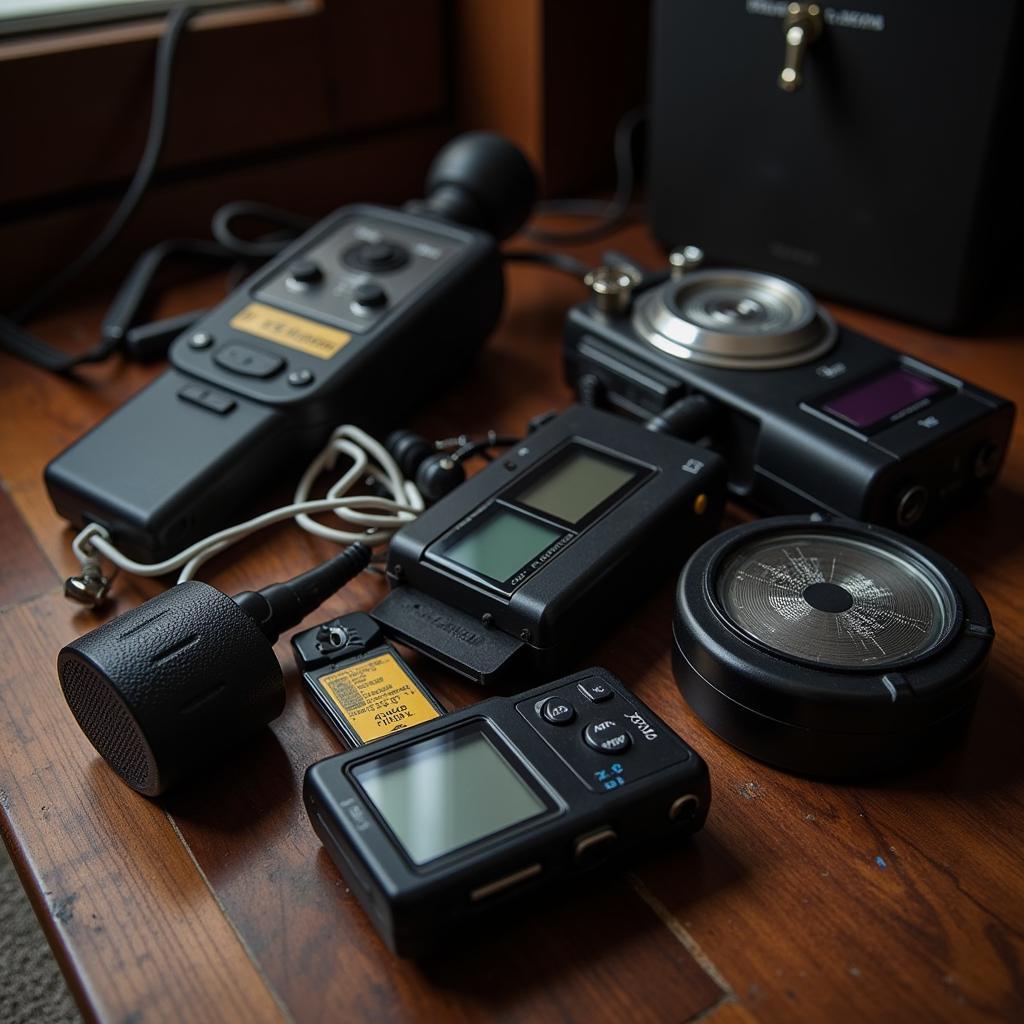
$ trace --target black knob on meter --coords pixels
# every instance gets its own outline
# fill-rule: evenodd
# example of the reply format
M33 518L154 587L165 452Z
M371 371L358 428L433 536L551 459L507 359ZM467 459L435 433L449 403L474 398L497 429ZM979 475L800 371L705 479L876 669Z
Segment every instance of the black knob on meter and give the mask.
M343 252L343 262L355 269L371 272L383 272L396 270L407 264L409 257L408 251L401 246L391 242L381 241L379 242L361 242Z
M632 738L628 729L620 723L613 719L605 719L588 724L584 730L584 741L592 748L600 752L608 754L616 754L626 750L631 746Z

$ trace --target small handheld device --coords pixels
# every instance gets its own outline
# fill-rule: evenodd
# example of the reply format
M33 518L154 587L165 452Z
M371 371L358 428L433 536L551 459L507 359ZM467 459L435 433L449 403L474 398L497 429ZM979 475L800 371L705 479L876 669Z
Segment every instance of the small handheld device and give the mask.
M357 612L336 618L294 635L292 639L293 653L307 692L321 714L341 741L351 748L445 715L445 709L419 679L392 645L387 642L378 624L365 613Z
M387 633L477 682L488 683L524 673L555 673L600 634L599 630L675 568L717 526L724 502L726 470L722 460L710 451L597 410L575 407L554 417L395 534L390 543L386 570L392 590L372 613Z
M673 273L638 276L633 270L592 274L593 299L570 310L564 348L567 377L575 386L598 390L611 408L644 419L688 395L704 395L711 413L704 427L713 447L727 459L731 495L771 512L830 512L906 530L926 527L994 481L1004 458L1014 417L1013 403L837 324L804 288L787 279L749 270L699 269L702 253L690 245L669 254Z
M308 816L325 847L389 948L405 956L423 952L435 937L527 893L568 879L658 837L693 833L703 825L711 799L705 762L611 674L595 667L511 698L497 697L314 765L305 774L304 795Z
M852 777L879 774L952 744L969 721L994 633L986 603L961 571L921 544L877 526L817 515L768 518L721 532L691 557L680 576L673 624L675 673L680 689L694 710L722 737L749 754L790 771L822 777Z
M520 151L501 137L477 132L455 140L438 155L427 179L427 199L399 210L369 205L346 206L313 227L173 342L169 355L173 367L51 462L44 476L56 511L77 526L99 523L124 554L145 561L159 561L224 525L280 471L318 449L341 420L374 426L435 392L480 347L500 315L504 281L497 243L523 223L531 208L535 186L532 171Z

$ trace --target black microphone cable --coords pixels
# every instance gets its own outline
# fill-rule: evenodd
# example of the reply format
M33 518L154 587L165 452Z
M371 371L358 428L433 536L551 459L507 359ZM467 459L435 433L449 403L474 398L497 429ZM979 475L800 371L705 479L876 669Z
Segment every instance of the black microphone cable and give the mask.
M120 344L116 339L103 338L93 349L78 355L69 355L34 336L21 325L38 314L43 307L96 262L119 236L137 209L153 178L165 143L173 75L180 38L195 10L187 6L178 6L170 12L164 32L157 43L152 105L147 137L143 152L130 183L113 215L100 232L83 251L8 316L0 315L0 348L54 373L68 373L80 365L106 360Z

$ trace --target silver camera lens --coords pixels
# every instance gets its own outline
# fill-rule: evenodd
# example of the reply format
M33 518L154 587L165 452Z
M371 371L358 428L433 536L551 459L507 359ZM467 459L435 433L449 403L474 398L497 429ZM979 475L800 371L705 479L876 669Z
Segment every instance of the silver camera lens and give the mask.
M682 280L672 279L640 296L634 311L634 329L656 347L677 357L712 366L753 369L792 366L813 359L829 349L835 340L835 325L804 288L786 279L752 271L706 270L688 274Z

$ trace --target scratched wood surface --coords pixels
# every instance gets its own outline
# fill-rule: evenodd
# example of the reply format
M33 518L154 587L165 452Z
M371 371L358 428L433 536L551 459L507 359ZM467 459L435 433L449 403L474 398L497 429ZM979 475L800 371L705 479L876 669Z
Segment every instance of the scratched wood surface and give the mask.
M0 527L4 541L0 585L0 823L27 890L83 1011L99 1020L473 1020L686 1021L698 1017L725 1024L804 1019L899 1021L1023 1019L1024 1015L1024 827L1022 774L1024 577L1024 442L1019 425L1009 462L993 492L928 539L969 573L988 600L999 633L977 713L965 744L928 768L873 786L826 785L784 775L738 754L707 731L677 696L668 661L671 581L628 617L587 659L614 670L703 754L711 768L715 798L707 827L694 841L636 860L626 872L495 920L485 936L419 964L398 961L384 949L307 825L298 796L303 770L339 747L300 692L285 641L278 645L290 688L287 710L267 734L201 783L154 804L124 788L95 756L62 703L53 667L57 648L97 621L60 597L60 580L74 568L68 532L49 506L40 478L44 463L157 371L115 363L89 371L84 384L58 380L0 356ZM565 308L581 294L575 282L536 268L514 266L505 317L469 377L412 420L430 436L488 429L521 430L527 417L571 399L561 379L560 338ZM1018 400L1024 398L1024 330L996 327L983 337L954 339L837 308L840 320ZM230 592L262 585L307 567L331 553L327 544L284 525L210 564L206 578ZM106 297L40 324L41 334L69 349L86 345L97 328ZM324 615L367 607L382 593L381 579L367 575L328 603ZM166 313L215 302L224 283L213 278L173 292ZM471 704L481 692L416 661L448 706ZM656 252L640 227L614 238L615 247L655 264ZM118 580L116 611L158 592L160 583Z

